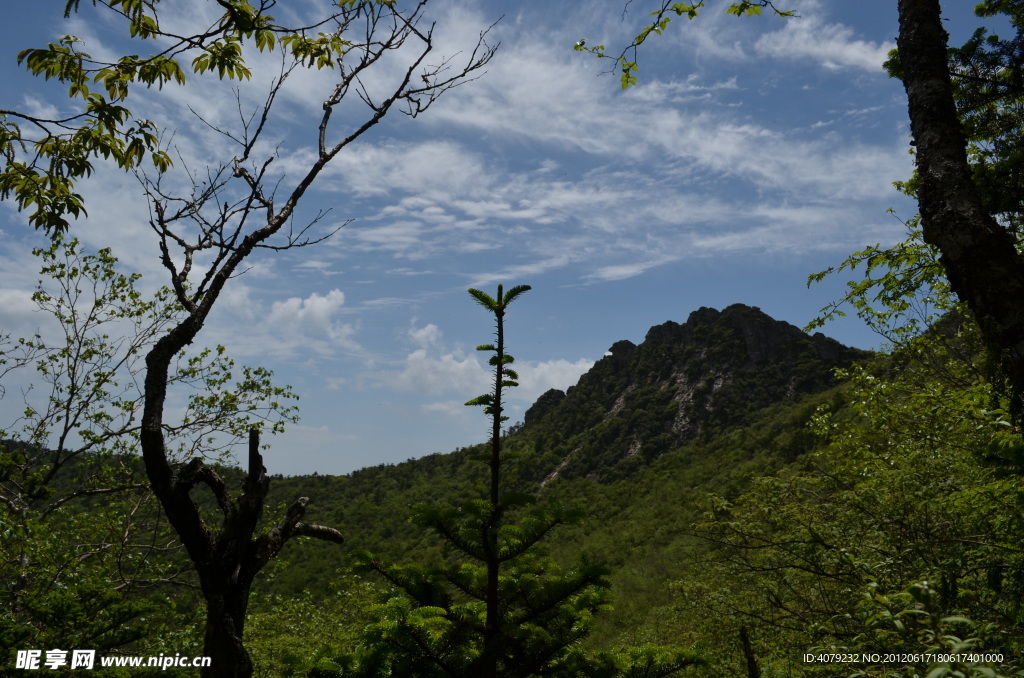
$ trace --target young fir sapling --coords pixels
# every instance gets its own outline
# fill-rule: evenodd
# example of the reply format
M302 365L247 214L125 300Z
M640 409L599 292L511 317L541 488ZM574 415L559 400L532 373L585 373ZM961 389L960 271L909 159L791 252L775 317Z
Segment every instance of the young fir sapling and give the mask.
M509 457L502 450L503 392L518 385L513 357L505 351L505 314L510 303L531 288L521 284L506 291L499 284L495 298L474 288L468 293L495 318L496 342L477 347L488 354L493 373L492 390L465 403L470 406L482 406L491 422L491 436L485 452L471 458L487 464L489 485L485 495L455 507L416 506L412 521L442 537L452 556L444 566L390 565L365 552L357 556L365 568L379 573L398 590L377 608L375 621L367 628L359 651L335 663L342 676L377 676L487 678L525 678L535 676L606 678L629 676L653 678L670 675L698 661L692 652L649 647L589 654L580 645L591 630L594 613L607 606L609 596L608 567L581 556L575 568L565 572L547 556L540 544L556 527L577 518L553 502L540 508L535 495L504 491L502 468Z

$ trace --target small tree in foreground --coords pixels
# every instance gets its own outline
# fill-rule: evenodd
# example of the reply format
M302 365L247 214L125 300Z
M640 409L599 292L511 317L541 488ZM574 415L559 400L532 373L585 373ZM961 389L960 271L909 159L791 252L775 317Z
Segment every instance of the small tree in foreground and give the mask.
M174 533L160 515L137 455L143 394L140 388L144 354L182 312L166 287L148 299L138 289L139 274L123 275L109 249L86 253L77 241L58 237L45 248L34 250L41 263L38 286L30 298L42 326L33 336L18 338L0 332L0 399L8 399L0 413L0 623L0 647L12 651L45 648L91 648L103 655L168 650L168 639L187 625L178 620L174 631L167 627L168 615L185 600L173 592L185 592L196 586ZM274 385L270 370L235 365L222 347L181 353L170 368L169 381L191 394L177 403L180 413L164 422L166 441L172 459L185 459L199 448L220 459L255 426L276 432L296 419L291 388Z
M618 654L604 653L589 657L579 645L591 630L593 615L608 605L607 567L582 556L574 569L565 572L549 559L540 544L558 526L576 517L558 506L539 507L533 494L504 492L501 471L509 456L502 453L503 389L517 386L518 374L509 367L515 359L505 351L504 318L508 305L531 287L518 285L505 292L500 284L495 298L474 288L468 292L496 318L496 343L477 347L489 354L494 373L492 390L465 404L484 407L492 425L488 452L475 457L489 468L489 487L485 497L473 499L454 509L417 505L412 520L442 537L455 557L447 566L390 565L364 552L359 556L364 566L378 573L399 590L376 609L376 621L368 627L362 653L345 659L338 675L479 678L546 676L668 676L697 661L693 653L645 647Z

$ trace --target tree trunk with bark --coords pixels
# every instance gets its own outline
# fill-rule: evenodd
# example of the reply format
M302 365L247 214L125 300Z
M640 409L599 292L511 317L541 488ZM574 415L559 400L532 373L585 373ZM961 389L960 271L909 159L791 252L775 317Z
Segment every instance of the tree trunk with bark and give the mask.
M258 431L250 431L249 448L249 468L241 497L236 501L228 493L222 479L199 459L195 459L178 472L169 495L160 499L194 562L207 608L203 653L211 659L211 666L203 669L202 676L213 678L247 678L253 674L253 665L242 640L251 587L256 575L281 549L291 536L302 535L342 543L342 534L332 528L302 523L309 499L302 496L291 506L282 522L259 536L255 536L269 484L259 447ZM214 536L205 524L189 494L190 489L201 482L211 489L224 516L221 530Z
M215 284L214 290L188 317L158 341L147 356L145 399L140 438L145 466L154 492L187 551L196 569L207 608L204 654L211 658L211 665L201 670L203 678L250 678L254 667L242 641L250 588L256 575L292 536L304 535L341 543L344 537L335 529L301 522L309 499L302 497L290 507L284 521L261 535L255 537L269 484L259 447L258 431L250 430L248 472L241 496L236 500L228 493L224 480L200 458L193 459L175 472L166 455L163 427L163 409L166 396L170 361L197 334L220 288ZM190 493L200 483L212 490L223 516L221 529L214 534L203 519ZM249 248L243 247L234 253L240 259Z
M924 240L937 247L953 291L965 302L977 321L986 344L996 360L1017 409L1024 393L1024 264L1012 235L987 212L972 178L966 150L967 146L956 108L947 57L948 34L942 25L940 0L899 0L899 51L920 178L918 197Z

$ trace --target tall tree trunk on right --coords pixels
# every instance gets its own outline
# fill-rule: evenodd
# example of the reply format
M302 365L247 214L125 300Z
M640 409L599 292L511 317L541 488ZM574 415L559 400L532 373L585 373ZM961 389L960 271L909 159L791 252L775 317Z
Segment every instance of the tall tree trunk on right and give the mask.
M898 46L908 99L911 129L917 150L917 163L920 179L918 194L924 240L938 248L952 289L973 313L987 346L996 358L1015 402L1019 404L1024 393L1024 259L1018 254L1014 239L985 209L971 175L966 152L966 142L957 113L948 66L947 49L948 35L943 27L939 0L898 0L900 28Z

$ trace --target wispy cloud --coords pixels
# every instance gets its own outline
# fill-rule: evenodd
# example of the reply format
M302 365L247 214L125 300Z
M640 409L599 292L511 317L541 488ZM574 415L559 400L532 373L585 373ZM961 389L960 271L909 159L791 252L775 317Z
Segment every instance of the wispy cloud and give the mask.
M783 29L761 36L754 45L755 51L760 55L782 60L805 61L809 59L828 70L853 69L879 73L890 49L895 47L895 43L881 43L858 38L850 27L836 23L828 23L824 18L821 4L815 1L804 3L800 11L800 16L785 20Z
M247 273L230 282L201 336L204 344L224 343L234 356L267 365L302 393L308 428L295 429L295 450L322 450L325 468L350 468L360 464L336 459L340 447L370 464L390 445L404 456L480 438L482 416L462 403L491 385L486 357L449 339L481 319L457 305L465 287L522 282L557 291L535 298L542 314L571 324L566 311L544 305L565 298L615 327L609 342L619 337L619 309L596 307L597 290L619 291L658 319L678 304L707 303L690 289L668 299L645 284L679 284L687 261L734 272L738 290L747 275L742 262L784 260L798 267L902 235L882 212L897 201L889 182L909 176L904 108L879 67L889 44L881 30L870 34L841 22L838 3L791 0L803 18L738 20L712 5L694 22L680 20L640 52L641 85L622 93L606 64L571 49L577 39L626 45L644 15L635 2L626 18L600 0L559 3L525 2L496 9L494 3L434 0L438 57L462 51L502 10L508 14L494 31L503 46L482 79L452 91L418 121L391 114L339 157L307 193L294 219L299 228L330 208L332 214L314 227L319 234L354 217L353 224L314 249L252 257ZM190 108L215 125L233 125L262 102L280 67L277 56L253 55L253 81L226 85L216 77L191 77L189 85L133 93L132 111L160 122L178 166L163 187L188 192L187 166L202 178L207 164L230 162L237 151L232 142L192 116ZM93 248L113 244L126 269L143 272L148 290L166 281L137 181L100 163L92 179L81 184L90 213L73 231ZM256 155L275 158L269 168L282 196L312 161L327 72L296 71L279 98L279 113ZM567 388L593 363L569 352L587 340L538 333L538 353L516 364L523 384L509 393L510 413L520 411L548 388ZM24 231L2 233L0 325L30 332L38 321L25 302L36 279L24 217L5 204L2 214ZM77 20L66 31L80 34L95 55L117 55L111 27ZM196 0L162 8L162 19L171 30L181 28L188 12L203 12L202 21L216 22L217 5ZM15 94L28 110L51 113L65 105L43 90ZM276 7L278 17L320 6L316 0L295 0ZM361 101L333 118L344 125L359 119ZM397 60L384 69L386 79L402 65Z
M435 325L430 323L421 328L410 327L408 334L409 338L417 345L423 348L426 348L438 345L442 337L442 331Z

